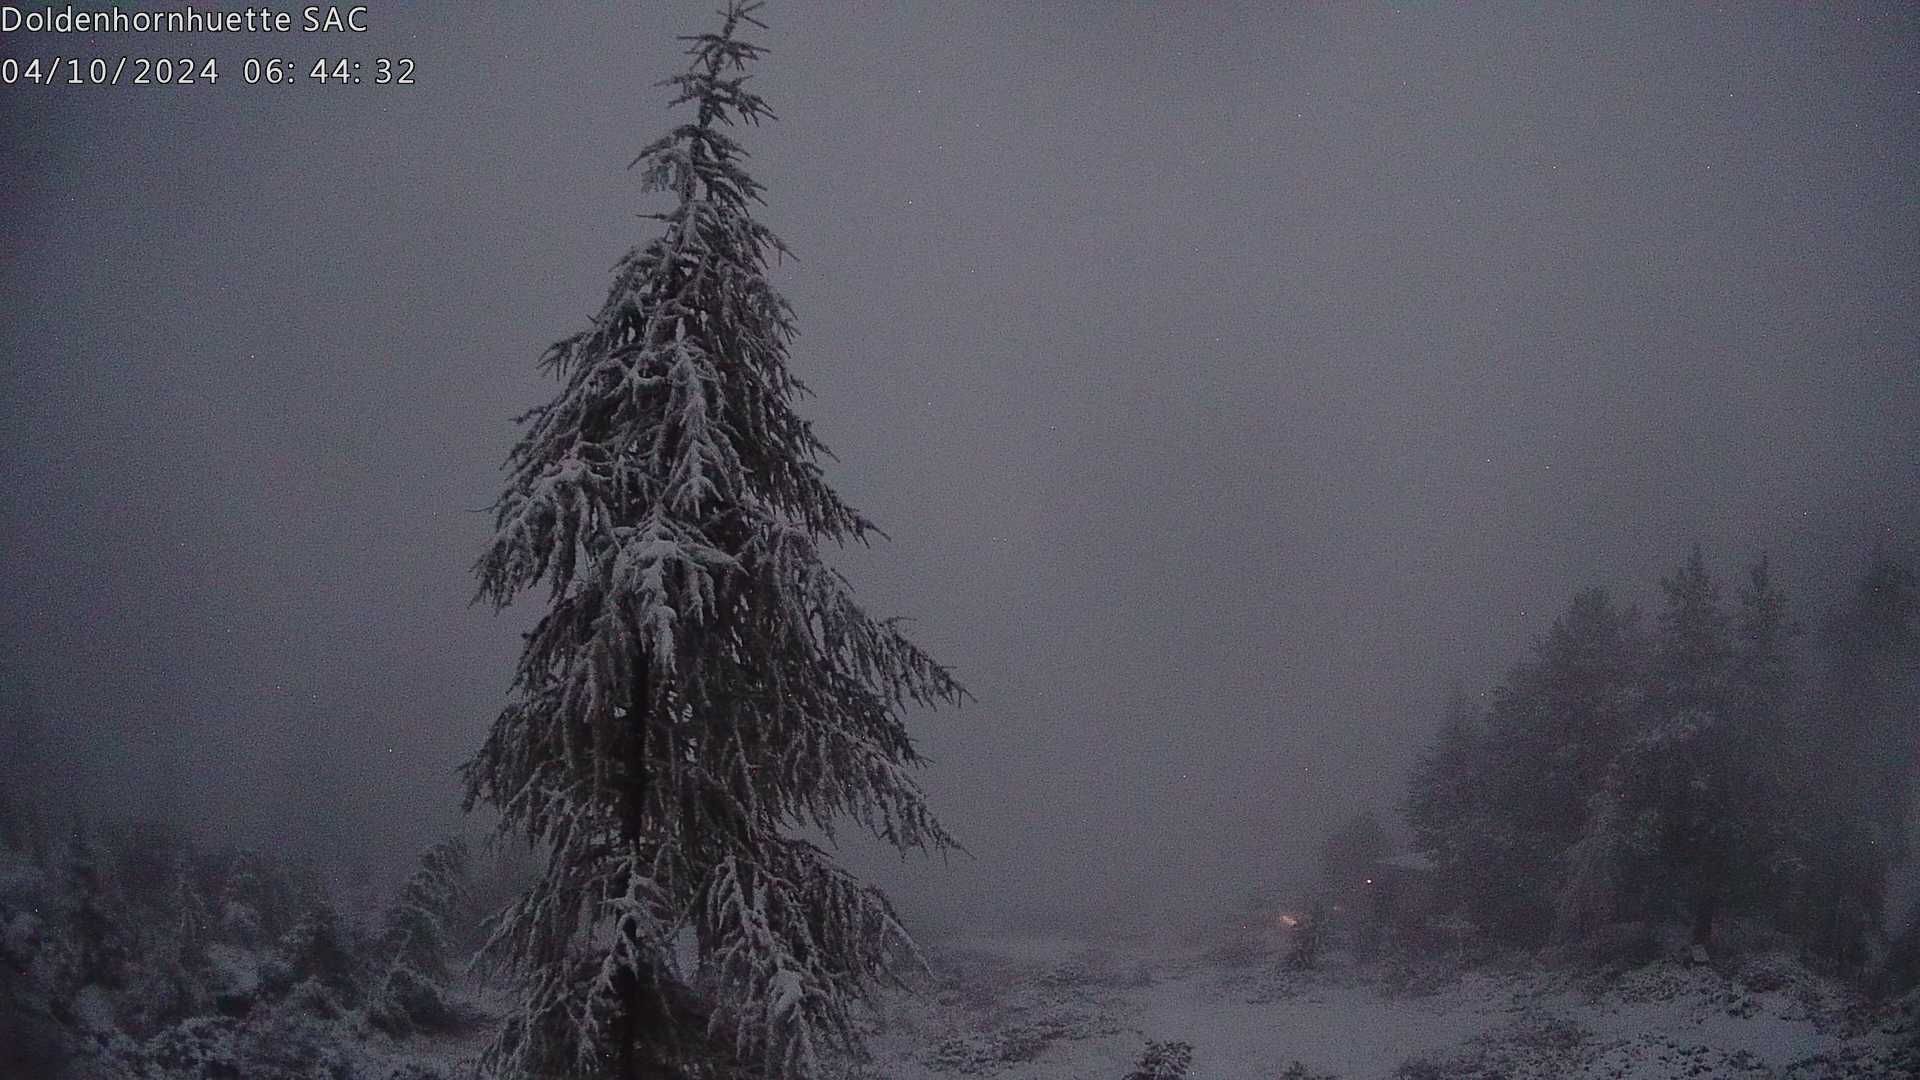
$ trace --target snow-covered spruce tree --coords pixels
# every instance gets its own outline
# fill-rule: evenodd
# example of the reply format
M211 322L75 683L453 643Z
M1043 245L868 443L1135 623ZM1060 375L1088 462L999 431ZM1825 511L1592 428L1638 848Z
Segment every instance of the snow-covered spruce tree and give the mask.
M794 408L805 387L787 370L791 310L766 279L770 258L786 249L749 211L761 194L729 129L771 116L742 73L763 50L738 38L756 6L731 0L718 31L689 38L690 69L668 82L696 113L637 156L646 188L673 196L659 236L621 259L607 300L589 327L550 346L541 363L563 382L556 398L523 416L491 544L476 566L480 596L500 607L544 579L551 591L546 612L526 638L509 701L465 772L467 803L497 806L504 831L522 833L546 852L545 873L502 915L488 950L524 980L524 993L485 1058L492 1074L511 1077L816 1076L829 1067L828 1051L858 1046L850 1012L869 983L914 949L886 898L842 871L804 832L831 836L836 818L850 818L901 849L944 850L953 845L910 776L919 759L901 720L905 707L958 703L964 690L890 623L869 618L822 555L823 545L866 540L878 530L832 491L816 461L826 449Z

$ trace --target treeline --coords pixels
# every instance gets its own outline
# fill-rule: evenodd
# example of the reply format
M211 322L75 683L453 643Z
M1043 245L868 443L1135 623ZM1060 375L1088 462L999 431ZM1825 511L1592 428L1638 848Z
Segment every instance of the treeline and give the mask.
M467 850L457 839L432 846L386 910L365 919L345 917L312 869L257 852L204 848L150 823L103 825L75 821L56 828L0 787L0 1075L276 1078L327 1076L348 1080L429 1079L433 1069L356 1052L356 1044L457 1030L477 1018L449 992L449 981L473 946Z
M1416 771L1405 806L1415 849L1430 858L1440 901L1494 941L1527 948L1553 944L1613 952L1677 938L1711 948L1733 923L1784 935L1839 969L1860 972L1885 954L1888 874L1909 853L1908 823L1920 730L1920 597L1912 571L1881 551L1843 597L1811 623L1775 582L1764 559L1748 568L1732 590L1710 573L1698 548L1660 584L1661 603L1652 617L1596 588L1580 594L1489 695L1453 699L1436 743Z

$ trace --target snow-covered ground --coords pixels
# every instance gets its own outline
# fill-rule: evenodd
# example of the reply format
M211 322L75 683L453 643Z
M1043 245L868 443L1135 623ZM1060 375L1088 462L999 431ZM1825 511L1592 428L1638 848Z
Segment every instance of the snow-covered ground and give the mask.
M870 1076L914 1080L993 1075L1051 1080L1121 1080L1149 1040L1192 1043L1194 1080L1276 1080L1296 1061L1312 1076L1336 1075L1347 1080L1491 1077L1635 1080L1675 1077L1892 1077L1917 1075L1910 1055L1912 1015L1897 1009L1872 1010L1789 959L1775 958L1724 968L1660 964L1605 978L1533 969L1462 973L1444 968L1331 963L1313 974L1284 971L1270 956L1190 953L1142 941L1081 942L1057 939L966 939L930 950L933 972L914 993L885 994L871 1038Z

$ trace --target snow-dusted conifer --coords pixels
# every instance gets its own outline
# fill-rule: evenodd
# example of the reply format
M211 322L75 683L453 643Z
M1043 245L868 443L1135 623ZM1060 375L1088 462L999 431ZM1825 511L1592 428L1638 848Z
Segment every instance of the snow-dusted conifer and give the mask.
M1887 922L1885 904L1890 869L1910 852L1908 828L1920 734L1920 580L1884 549L1876 548L1862 577L1829 615L1819 636L1824 669L1807 716L1809 745L1818 750L1807 755L1803 857L1808 864L1794 920L1821 954L1854 968L1870 955Z
M1736 781L1732 810L1741 825L1742 853L1733 884L1737 901L1779 915L1808 869L1804 848L1813 829L1807 813L1809 764L1820 752L1811 739L1806 710L1793 708L1796 678L1793 643L1803 630L1792 616L1787 596L1774 584L1768 560L1764 556L1750 565L1734 619L1730 706L1742 727L1729 764Z
M453 949L451 930L459 907L468 890L468 851L466 843L457 837L433 845L421 856L420 865L402 888L399 897L387 913L380 941L383 956L391 964L406 964L425 977L444 978Z
M1486 834L1488 810L1483 791L1490 749L1486 735L1484 710L1477 708L1464 691L1456 687L1448 695L1434 746L1415 764L1402 809L1412 834L1412 849L1432 860L1439 887L1448 901L1458 903L1480 878L1471 854L1477 838Z
M1414 802L1416 843L1434 857L1443 887L1473 921L1507 941L1537 946L1552 935L1568 865L1566 853L1588 830L1592 796L1600 789L1637 710L1644 665L1638 613L1616 606L1604 589L1589 589L1576 594L1567 609L1494 690L1484 723L1463 727L1450 736L1458 746L1451 767L1467 767L1469 778L1425 791L1426 803ZM1420 778L1429 785L1437 781L1429 769Z
M330 990L345 994L354 993L357 964L349 936L330 900L317 897L277 945L275 960L277 967L276 976L296 982L310 978Z
M1619 781L1613 779L1589 799L1585 832L1564 853L1564 878L1555 899L1553 937L1559 942L1577 942L1590 938L1619 915L1623 850L1626 846Z
M498 607L545 580L550 606L526 639L509 702L465 772L469 806L485 802L546 852L546 872L502 915L488 951L525 979L524 995L486 1057L494 1075L561 1077L693 1076L748 1069L785 1078L818 1075L829 1047L856 1044L850 1010L865 987L912 946L885 897L841 871L801 830L828 834L846 816L902 849L951 847L910 774L920 761L901 720L906 707L958 702L962 688L890 623L867 616L821 549L871 537L876 528L831 491L817 462L825 448L794 408L805 389L786 367L791 312L765 275L783 245L749 213L761 193L730 130L772 115L742 72L762 50L739 37L756 5L730 0L718 31L689 38L690 69L669 81L695 113L635 159L647 188L673 197L659 236L625 255L593 325L548 348L541 364L563 382L557 397L525 415L489 547L476 565L480 595ZM691 939L692 964L683 964L676 943Z
M1724 611L1719 584L1708 574L1700 547L1695 544L1686 562L1660 584L1666 601L1659 617L1645 730L1634 748L1644 766L1636 771L1640 788L1635 808L1658 822L1653 862L1643 869L1652 880L1648 892L1657 899L1664 894L1691 918L1695 945L1707 945L1743 853L1743 822L1737 812L1739 740L1747 735L1734 705L1732 675L1735 656L1731 617Z

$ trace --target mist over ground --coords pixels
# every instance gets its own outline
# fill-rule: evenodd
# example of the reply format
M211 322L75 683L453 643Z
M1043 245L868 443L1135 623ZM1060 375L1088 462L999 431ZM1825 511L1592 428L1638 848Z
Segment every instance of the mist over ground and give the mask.
M1695 541L1727 578L1763 549L1806 616L1851 580L1876 542L1913 557L1920 523L1920 14L1911 8L1544 10L953 4L771 6L757 85L781 119L743 136L768 195L763 217L800 256L777 274L803 331L793 350L836 486L894 538L840 560L872 612L900 615L976 696L965 709L915 718L931 800L976 858L900 864L855 844L848 857L934 926L1122 924L1226 904L1297 870L1330 826L1364 804L1391 808L1452 684L1484 690L1584 585L1644 602ZM614 261L653 228L626 162L674 119L656 82L681 66L674 35L702 23L708 3L506 9L376 7L355 52L416 56L416 87L4 88L0 549L6 692L46 721L49 785L90 808L155 812L216 836L297 847L387 871L460 821L454 773L500 704L533 602L500 617L467 602L514 416L550 394L532 362L595 309ZM245 41L201 49L238 65Z

